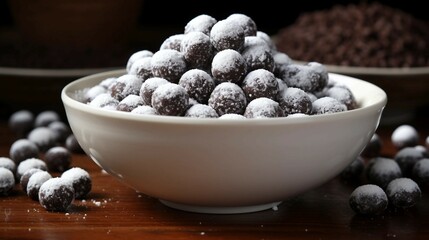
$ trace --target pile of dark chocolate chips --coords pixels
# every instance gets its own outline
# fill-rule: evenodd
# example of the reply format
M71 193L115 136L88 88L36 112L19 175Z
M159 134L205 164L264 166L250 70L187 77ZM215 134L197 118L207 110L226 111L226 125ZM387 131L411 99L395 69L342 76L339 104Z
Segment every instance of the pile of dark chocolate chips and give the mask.
M299 16L296 22L280 30L277 35L277 47L279 51L286 52L293 59L301 61L316 61L324 64L367 67L418 67L429 66L429 22L418 19L403 11L378 3L359 3L361 4L336 5L329 9L304 13Z

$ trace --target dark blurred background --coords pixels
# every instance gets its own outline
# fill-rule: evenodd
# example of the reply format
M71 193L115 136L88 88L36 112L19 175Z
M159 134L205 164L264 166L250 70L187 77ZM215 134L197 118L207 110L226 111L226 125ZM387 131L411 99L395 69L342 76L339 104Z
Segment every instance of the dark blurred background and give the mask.
M63 110L59 93L64 85L81 76L75 75L66 77L61 76L51 77L43 76L43 71L39 76L23 75L21 70L4 72L1 67L20 68L64 69L73 68L123 68L129 56L135 51L145 49L153 51L157 51L163 40L174 34L182 33L187 22L196 16L202 14L207 14L219 20L223 19L233 13L242 13L251 17L256 23L259 30L273 36L283 28L294 23L300 14L311 11L328 9L337 4L359 3L375 1L352 1L348 0L324 1L286 1L279 6L280 1L256 1L255 5L247 1L226 0L208 1L186 0L178 1L165 1L143 0L134 5L138 14L137 29L130 37L129 41L119 41L126 36L117 30L126 30L127 26L121 26L114 23L124 17L128 17L126 13L118 14L120 6L112 13L104 16L109 20L103 26L105 32L110 30L110 35L95 34L101 38L91 41L87 35L77 41L72 42L75 46L65 44L61 45L59 40L67 40L67 36L61 38L69 29L63 29L62 35L50 32L47 26L41 29L48 32L42 35L52 36L52 40L48 45L36 44L28 36L38 32L39 25L35 21L18 24L11 10L11 3L19 3L18 9L20 14L31 9L32 14L41 13L41 16L48 17L47 12L52 5L44 5L50 0L9 0L0 2L0 77L3 87L0 97L0 118L5 119L14 111L24 108L30 108L36 112L48 109ZM381 0L377 2L405 11L419 19L428 20L427 8L423 7L423 0L395 1ZM63 5L80 2L96 5L119 4L126 5L139 0L108 1L96 0L89 1L77 0L51 1ZM79 8L73 5L74 17L79 19ZM61 22L68 16L59 14L54 22ZM87 41L93 45L80 46L75 44ZM102 45L110 39L113 45ZM87 25L82 23L77 27L84 29ZM19 30L24 29L28 31L23 36Z

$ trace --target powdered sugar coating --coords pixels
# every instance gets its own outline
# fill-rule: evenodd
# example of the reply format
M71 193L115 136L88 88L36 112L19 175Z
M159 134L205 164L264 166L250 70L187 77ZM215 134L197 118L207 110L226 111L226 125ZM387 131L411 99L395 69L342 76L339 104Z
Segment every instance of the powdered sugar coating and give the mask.
M23 174L28 170L32 168L37 168L46 171L48 170L46 163L40 159L36 158L31 158L23 161L18 165L16 175L17 179L20 179Z
M328 79L328 75L327 71L324 66L318 63L309 63L306 65L292 64L288 65L284 68L284 72L282 78L286 82L288 86L300 88L305 91L314 93L315 92L320 91L327 86Z
M244 115L232 113L228 113L226 114L225 114L219 117L219 119L230 119L234 120L241 119L246 119L246 117L242 116Z
M118 111L122 111L129 112L133 110L135 108L141 105L143 105L143 100L139 95L131 94L130 94L121 101L118 104L116 108Z
M316 100L312 103L312 114L318 115L319 114L326 114L347 111L347 106L342 103L336 99L331 97L323 97Z
M168 49L172 49L178 51L180 51L181 42L184 35L185 34L176 34L170 36L164 40L160 47L160 50Z
M256 45L254 46L250 46L244 49L241 53L245 61L247 66L247 70L250 71L262 68L272 72L274 71L274 60L272 55L269 49L265 46L260 46Z
M191 69L184 73L181 77L179 81L179 85L185 89L189 95L189 97L195 99L197 102L205 104L207 103L211 93L215 87L215 82L211 76L206 72L202 70L198 69Z
M217 118L219 117L215 110L211 107L205 104L194 104L196 105L192 105L189 109L187 109L185 113L185 117L200 118Z
M179 81L180 77L187 69L186 62L183 53L176 50L170 49L165 49L157 51L152 57L151 62L152 69L152 73L154 77L159 77L164 78L169 81L173 83L177 83Z
M280 97L279 101L280 107L284 110L285 116L292 114L299 113L310 114L312 109L312 103L310 98L302 89L291 87L287 87L289 88L285 89Z
M376 185L370 184L366 184L358 187L352 192L349 199L349 203L351 207L356 213L366 215L374 215L381 214L387 207L388 203L388 199L386 194L383 189Z
M51 174L50 174L46 171L40 171L33 174L32 174L28 181L27 186L26 192L29 197L34 200L38 200L38 193L40 188L43 183L52 178Z
M84 95L84 99L83 101L87 103L92 101L95 97L103 93L107 93L107 88L104 87L100 85L97 85L90 88L86 91L85 91Z
M21 188L27 195L27 187L29 179L34 173L38 172L45 171L37 168L29 168L31 169L26 170L22 176L18 179L21 186Z
M202 14L197 16L192 19L185 25L184 29L184 33L186 34L190 32L201 32L207 35L210 35L210 32L213 25L218 21L214 18L206 14Z
M242 82L241 87L246 96L246 97L249 102L257 98L264 97L276 100L279 90L278 82L276 78L273 73L267 70L263 69L257 69L248 73Z
M139 59L134 62L130 69L129 74L135 75L143 81L151 77L153 77L152 71L151 62L152 57L145 57Z
M11 114L8 121L8 125L11 130L19 136L21 136L25 135L28 131L32 129L34 125L34 115L31 111L24 109L15 112Z
M131 112L132 113L146 115L158 115L157 111L153 108L151 106L143 105L144 106L139 106L133 109Z
M267 118L280 117L284 116L284 113L277 102L271 99L264 97L260 97L250 101L245 110L244 115L247 118Z
M280 78L284 77L285 72L286 70L286 66L292 64L292 59L286 54L282 52L275 52L274 54L273 52L274 67L273 74L274 72L275 76Z
M126 65L126 71L129 72L131 68L131 67L135 61L141 58L145 57L149 57L153 55L153 52L152 52L148 50L140 50L142 51L138 51L132 54L129 58Z
M47 127L37 127L30 131L29 135L28 133L27 139L36 144L39 150L44 152L45 151L56 144L56 140L55 135L53 132L53 130Z
M16 166L15 162L11 159L6 157L0 157L0 168L4 168L8 169L12 172L14 173L16 170Z
M116 99L112 97L110 93L103 93L98 95L92 100L92 101L88 103L88 105L99 108L109 109L112 110L116 110L116 107L119 103L120 102Z
M271 49L267 41L266 41L262 38L258 36L247 36L245 37L244 50L248 48L255 47L257 46L262 47L268 51L271 52Z
M189 32L183 36L181 43L180 51L182 52L187 64L188 68L208 69L212 60L214 52L209 36L201 32Z
M111 86L110 85L116 81L117 77L111 77L107 78L101 81L98 85L99 85L107 89Z
M420 200L421 196L421 191L419 187L415 181L409 178L398 178L393 180L388 184L386 189L386 193L390 201L394 206L402 208L408 208L413 206Z
M46 110L37 114L34 120L34 128L47 126L52 122L57 121L61 121L61 119L58 113L52 110Z
M423 153L415 148L416 147L404 147L395 154L394 159L398 164L404 176L411 176L412 170L414 165L419 161L424 158Z
M227 50L220 51L215 55L212 61L211 70L212 74L214 78L217 82L227 82L238 83L242 81L245 76L247 72L247 66L245 60L240 53L234 50L230 49L225 49Z
M0 196L3 195L7 195L13 188L15 184L15 180L14 175L9 169L0 167Z
M208 105L215 109L219 116L229 113L243 114L247 105L246 97L242 89L237 84L229 82L223 82L215 87L208 101Z
M151 101L153 92L161 85L169 83L169 81L163 78L155 77L153 77L148 79L142 84L139 94L143 101L143 104L151 106Z
M89 173L85 170L79 167L74 167L62 173L61 178L62 178L71 182L74 189L76 199L81 199L87 196L90 191L91 191L92 187L92 180Z
M189 96L184 88L177 84L172 83L168 83L160 86L153 92L152 97L151 103L153 108L161 115L178 116L183 116L187 108L189 100Z
M119 101L123 100L125 97L131 94L135 94L138 95L142 84L142 80L135 75L127 74L126 74L119 77L112 83L108 89L108 93L114 98Z
M270 48L272 53L278 52L277 51L277 50L276 46L274 42L268 34L262 31L257 31L256 36L262 39L267 42L267 43Z
M233 13L227 17L227 20L231 20L235 22L239 25L244 29L244 35L247 36L256 36L257 32L257 28L256 24L253 20L253 19L248 16L244 14L238 13Z
M381 157L377 157L370 160L367 167L366 171L367 177L370 182L379 186L385 188L390 181L397 178L402 177L402 172L399 166L393 159Z
M213 26L210 32L210 39L212 44L217 51L221 51L227 49L232 49L238 51L242 49L244 45L245 35L244 28L238 22L231 19L225 19L219 21L215 24Z
M334 86L332 87L327 89L326 94L326 96L328 96L336 99L347 106L347 110L351 110L357 108L357 104L353 94L350 90L349 88L345 87Z
M394 146L400 149L404 147L417 145L417 144L419 140L419 135L416 129L412 126L407 124L404 124L399 126L393 131L391 136L391 140Z
M39 190L39 202L46 210L50 211L63 212L67 210L70 206L74 198L74 190L71 182L65 179L59 177L55 177L48 180L42 184Z
M425 187L429 186L429 161L428 157L417 162L414 166L412 172L412 179L414 179L418 184L424 188Z

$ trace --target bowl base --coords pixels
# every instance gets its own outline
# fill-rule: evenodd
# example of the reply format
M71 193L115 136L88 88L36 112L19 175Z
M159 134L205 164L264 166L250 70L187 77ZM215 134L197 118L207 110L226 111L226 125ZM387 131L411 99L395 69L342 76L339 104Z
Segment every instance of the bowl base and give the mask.
M160 199L160 202L165 205L172 208L181 210L189 212L199 213L218 214L234 214L249 213L261 211L270 209L277 210L277 206L282 202L276 202L264 204L248 206L228 207L221 207L199 206L182 204Z

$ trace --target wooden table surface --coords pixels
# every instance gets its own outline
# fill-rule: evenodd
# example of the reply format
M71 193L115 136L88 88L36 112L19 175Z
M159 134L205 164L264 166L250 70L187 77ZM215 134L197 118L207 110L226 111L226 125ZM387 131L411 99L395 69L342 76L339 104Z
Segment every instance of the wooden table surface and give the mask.
M429 190L422 189L423 197L415 207L399 211L390 209L378 217L364 217L356 215L348 205L349 195L357 185L344 182L338 177L315 189L286 200L275 209L252 213L227 215L191 213L173 209L165 206L157 200L137 192L105 173L84 154L73 154L72 165L81 167L89 171L93 181L93 189L85 201L75 200L67 213L48 212L38 202L30 200L17 184L10 196L0 198L0 239L173 239L308 239L429 239ZM10 146L15 139L4 120L0 125L0 156L8 156ZM383 140L382 155L392 157L397 151L389 141L394 126L380 126L377 132ZM429 116L423 116L410 123L419 130L422 145L429 134Z

